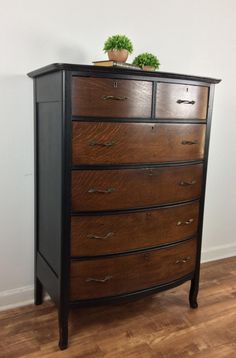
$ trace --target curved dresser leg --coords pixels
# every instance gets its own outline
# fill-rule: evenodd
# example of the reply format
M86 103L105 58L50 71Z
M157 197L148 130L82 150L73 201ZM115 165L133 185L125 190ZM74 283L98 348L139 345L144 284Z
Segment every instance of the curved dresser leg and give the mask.
M59 346L60 350L63 350L67 348L68 346L68 310L63 309L61 310L59 309Z
M37 277L35 279L35 284L34 297L34 301L35 305L39 305L42 304L43 300L43 287L41 283Z
M190 307L194 309L198 307L197 298L199 287L199 279L198 277L194 277L191 281L191 285L190 289L189 298Z

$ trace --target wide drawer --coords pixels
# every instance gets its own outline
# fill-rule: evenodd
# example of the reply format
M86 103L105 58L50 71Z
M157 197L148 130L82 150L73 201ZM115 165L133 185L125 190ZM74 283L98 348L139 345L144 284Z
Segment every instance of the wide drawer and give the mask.
M205 120L207 115L208 99L208 87L181 84L157 83L156 106L156 117L161 118L190 119L194 119Z
M196 240L194 239L168 248L141 253L103 259L83 261L74 261L71 263L70 296L70 300L89 299L117 295L136 291L173 281L193 272L195 267L196 253Z
M152 82L147 81L127 80L104 78L78 77L73 77L72 82L72 115L76 116L109 117L133 117L142 118L151 116L152 90Z
M183 240L196 234L198 225L199 202L192 203L142 212L127 213L108 215L84 216L75 216L71 218L71 256L94 256L110 254L151 247Z
M73 122L72 149L72 161L74 165L87 164L135 163L148 163L202 159L204 155L205 124L166 124L138 123L84 122Z
M133 208L138 207L144 207L177 202L198 198L201 192L202 173L203 165L197 164L195 165L169 167L134 169L94 170L78 170L72 171L72 211L92 211Z

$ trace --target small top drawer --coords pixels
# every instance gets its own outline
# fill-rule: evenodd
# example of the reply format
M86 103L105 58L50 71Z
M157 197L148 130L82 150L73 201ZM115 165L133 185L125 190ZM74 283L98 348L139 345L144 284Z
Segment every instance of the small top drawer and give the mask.
M72 115L77 116L102 117L127 118L129 117L142 118L151 117L152 90L152 82L147 81L127 80L104 78L80 77L73 77L72 84Z
M156 118L164 118L189 119L194 119L205 120L207 116L208 96L208 87L181 84L157 83L156 106Z

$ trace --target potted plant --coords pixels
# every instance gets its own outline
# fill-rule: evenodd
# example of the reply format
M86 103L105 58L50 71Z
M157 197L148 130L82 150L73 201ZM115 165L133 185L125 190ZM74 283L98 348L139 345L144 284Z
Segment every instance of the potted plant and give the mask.
M133 47L132 43L128 37L124 35L116 35L109 37L104 44L104 46L103 50L108 53L108 56L109 60L117 61L118 62L126 62L128 55L132 53L133 51Z
M159 68L160 64L159 59L154 55L150 53L142 53L135 58L133 62L133 65L136 65L140 67L144 70L149 71L154 71Z

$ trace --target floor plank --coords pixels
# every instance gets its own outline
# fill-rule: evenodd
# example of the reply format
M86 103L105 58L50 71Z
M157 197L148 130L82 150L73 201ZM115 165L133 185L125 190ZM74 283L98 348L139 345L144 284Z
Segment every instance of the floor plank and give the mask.
M58 350L57 312L53 303L49 301L40 306L31 305L6 311L0 313L0 358L18 358L22 357L31 358L52 358L57 357L64 358L98 358L102 357L109 358L150 358L154 357L163 358L182 358L186 357L207 358L232 358L236 357L236 257L208 263L202 265L200 290L199 295L199 308L195 310L190 309L188 305L188 298L189 282L174 289L135 301L121 304L79 309L73 309L70 315L70 345L68 349L62 352Z

